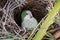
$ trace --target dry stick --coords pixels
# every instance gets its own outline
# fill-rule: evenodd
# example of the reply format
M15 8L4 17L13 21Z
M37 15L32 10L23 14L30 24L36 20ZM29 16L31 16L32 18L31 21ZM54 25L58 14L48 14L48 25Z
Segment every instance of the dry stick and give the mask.
M3 29L6 33L7 31L5 28L5 27L7 16L2 18L4 19L5 18L4 22L2 22L3 26ZM2 21L3 21L3 20L2 19Z
M21 31L19 27L16 23L11 17L10 19L19 29L19 31Z
M9 7L11 7L16 4L18 3L14 2L10 4Z
M13 4L14 5L9 8L12 9L18 5L18 4L15 3L15 5Z
M16 25L18 26L15 21L13 20ZM15 2L10 5L10 6L15 3ZM13 8L14 8L14 7L13 6ZM20 27L18 27L18 28L19 28Z
M8 13L10 9L9 10L11 2L12 1L10 1L7 6L7 7L6 11L7 9L7 13Z
M9 2L7 0L7 2L3 8L4 10Z
M22 36L18 33L15 31L15 28L14 31L18 36L22 38Z
M19 4L14 8L12 10L16 8L17 7L18 7L24 3L25 2L22 2Z
M16 4L19 4L18 0L16 0L14 1L18 3Z
M8 0L5 6L4 6L2 11L3 11L4 14L3 15L1 20L3 25L3 31L4 29L7 33L7 30L5 28L6 21L7 17L7 16L6 13L7 13L5 9L6 5L7 7L8 2ZM3 20L4 18L5 18L5 19L3 23ZM5 17L3 16L6 16L6 17Z
M6 15L5 20L5 24L3 26L6 24L6 20L8 15L9 17L8 12L10 11L12 11L17 7L21 5L17 5L18 6L14 7L15 5L14 5L12 10L9 10L10 6L12 6L15 2L14 2L11 4L10 5L11 2L8 3L8 0L7 2L3 8L2 12L3 11L4 12L3 16L4 16L5 13ZM20 27L16 24L16 23L11 17L11 16L10 14L10 19L15 23L18 28ZM7 9L4 8L8 7L7 8ZM8 5L8 6L7 7L7 5ZM12 8L13 7L11 7L11 8ZM11 12L11 14L12 14L12 13ZM5 27L4 26L4 28L5 28ZM20 29L19 30L20 32ZM2 18L3 18L3 17L2 17Z
M23 4L25 2L27 1L25 1L23 2L22 2L15 7L11 9L11 11Z
M17 26L19 28L15 21L14 22Z
M4 6L2 10L4 14L3 15L1 20L1 22L4 17L5 14L6 15L6 11L5 8L8 3L8 0L5 6ZM7 32L6 28L5 30L6 19L5 20L4 24L2 21L3 27L3 29ZM6 18L8 16L5 17Z
M2 11L2 8L0 8L0 11Z

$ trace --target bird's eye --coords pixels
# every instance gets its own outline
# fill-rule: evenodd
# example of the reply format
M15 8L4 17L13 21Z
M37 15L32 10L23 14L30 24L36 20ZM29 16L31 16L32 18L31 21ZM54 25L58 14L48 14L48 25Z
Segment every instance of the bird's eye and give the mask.
M28 15L27 12L26 15Z

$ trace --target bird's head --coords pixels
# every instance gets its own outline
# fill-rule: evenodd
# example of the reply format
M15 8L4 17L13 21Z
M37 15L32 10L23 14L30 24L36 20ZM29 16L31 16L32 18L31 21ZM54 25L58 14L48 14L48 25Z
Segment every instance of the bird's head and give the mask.
M28 15L32 18L33 17L31 11L27 10L26 13Z
M22 20L24 20L25 16L26 17L32 18L33 16L31 11L29 10L24 10L21 15Z

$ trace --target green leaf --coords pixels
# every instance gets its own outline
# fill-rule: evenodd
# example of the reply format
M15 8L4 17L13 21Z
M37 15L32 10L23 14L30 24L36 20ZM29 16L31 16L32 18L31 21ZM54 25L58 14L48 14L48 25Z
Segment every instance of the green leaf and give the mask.
M51 32L50 33L56 32L55 31L60 29L60 27L57 28L53 29L52 29L47 32Z
M56 20L54 20L56 24L58 24L60 27L60 16L56 18L54 19Z

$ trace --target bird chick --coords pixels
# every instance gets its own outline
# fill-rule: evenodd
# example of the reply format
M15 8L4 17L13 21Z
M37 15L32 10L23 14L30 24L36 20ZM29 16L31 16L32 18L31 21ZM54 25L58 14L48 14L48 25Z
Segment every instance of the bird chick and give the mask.
M32 11L27 10L26 12L26 16L24 18L22 22L22 26L25 30L26 28L26 32L28 30L33 30L35 27L36 29L36 27L38 23L36 19L34 18L31 12Z

